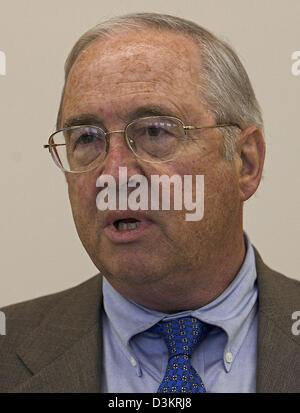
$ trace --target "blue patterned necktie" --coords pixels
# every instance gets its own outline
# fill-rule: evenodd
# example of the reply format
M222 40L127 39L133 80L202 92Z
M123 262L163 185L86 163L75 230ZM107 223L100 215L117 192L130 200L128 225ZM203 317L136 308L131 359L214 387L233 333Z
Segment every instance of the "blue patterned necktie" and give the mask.
M186 317L167 321L162 321L153 326L149 331L155 332L161 335L164 339L168 348L168 364L164 378L157 391L159 393L205 393L206 391L203 382L198 374L191 364L192 353L196 346L206 335L210 327L212 327L192 317Z

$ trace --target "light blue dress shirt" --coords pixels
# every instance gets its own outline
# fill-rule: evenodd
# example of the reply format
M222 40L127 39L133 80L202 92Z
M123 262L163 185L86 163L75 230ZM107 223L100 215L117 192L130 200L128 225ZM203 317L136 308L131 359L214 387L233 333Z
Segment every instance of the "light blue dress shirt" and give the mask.
M168 354L167 347L163 339L157 335L145 331L162 319L167 320L187 316L191 316L215 326L195 350L192 357L192 364L202 379L207 392L218 393L244 393L256 391L257 333L257 293L255 257L249 237L244 233L247 250L243 264L234 280L223 293L212 302L196 310L185 311L170 315L152 310L130 301L118 293L104 277L103 280L103 300L104 310L102 314L103 327L102 382L101 391L107 393L155 393L164 377L168 360Z

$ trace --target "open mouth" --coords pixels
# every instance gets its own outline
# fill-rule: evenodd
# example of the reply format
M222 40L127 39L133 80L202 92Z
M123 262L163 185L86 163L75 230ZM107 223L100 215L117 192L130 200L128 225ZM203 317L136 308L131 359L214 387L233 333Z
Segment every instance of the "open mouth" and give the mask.
M104 228L105 236L114 244L124 244L134 242L144 237L147 237L147 234L151 231L155 231L155 226L153 220L149 219L149 215L139 211L108 211L105 217L104 222Z
M133 230L137 228L138 228L141 223L140 221L132 218L127 218L129 219L123 219L115 221L114 224L113 224L118 231Z

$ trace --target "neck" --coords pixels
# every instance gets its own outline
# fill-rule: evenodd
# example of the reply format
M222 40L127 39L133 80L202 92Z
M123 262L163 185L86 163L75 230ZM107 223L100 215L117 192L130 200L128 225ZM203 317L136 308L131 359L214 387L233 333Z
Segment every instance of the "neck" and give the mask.
M110 276L108 278L115 289L127 298L136 303L157 311L168 313L174 313L187 310L195 310L206 305L214 300L223 293L239 272L245 258L246 250L242 230L240 236L235 238L234 243L228 248L224 248L210 258L196 269L190 269L186 267L178 270L177 273L166 274L158 280L144 284L124 285L120 283L111 282Z

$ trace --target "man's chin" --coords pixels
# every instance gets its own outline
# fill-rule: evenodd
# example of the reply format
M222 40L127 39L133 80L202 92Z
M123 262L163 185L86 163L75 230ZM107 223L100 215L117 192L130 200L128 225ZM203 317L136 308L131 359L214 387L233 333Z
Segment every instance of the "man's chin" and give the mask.
M123 285L141 285L152 284L160 281L163 277L164 271L160 268L156 268L152 265L148 265L148 266L141 262L137 263L132 262L121 265L117 265L116 263L109 263L108 265L102 264L97 266L99 270L107 279L112 285L116 284Z

